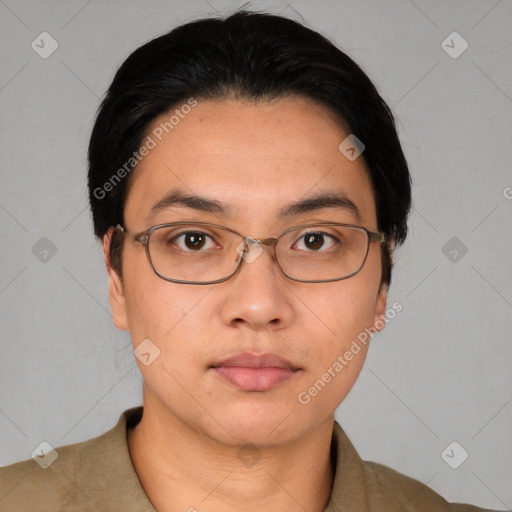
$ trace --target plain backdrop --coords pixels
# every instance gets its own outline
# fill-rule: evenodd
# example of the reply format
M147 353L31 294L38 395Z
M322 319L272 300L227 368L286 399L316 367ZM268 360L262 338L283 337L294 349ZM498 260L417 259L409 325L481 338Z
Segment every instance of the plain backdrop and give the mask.
M511 0L417 0L313 1L248 2L245 7L279 13L300 21L329 37L364 68L394 111L414 182L414 203L407 242L398 252L388 304L399 301L404 308L374 340L362 375L335 415L364 459L379 461L425 483L448 499L499 509L512 509L512 339L512 174L511 170L512 68L510 60L512 12ZM93 237L86 187L86 150L96 110L119 65L137 46L187 20L235 11L243 2L217 0L87 1L1 0L0 5L0 106L1 110L0 267L0 466L27 458L42 440L56 447L92 438L113 427L122 411L142 403L141 382L127 333L116 331L109 312L106 277L99 243ZM449 466L441 454L455 441L447 453L453 458L470 455L456 470ZM57 49L45 59L30 44L43 39L46 52L58 43Z

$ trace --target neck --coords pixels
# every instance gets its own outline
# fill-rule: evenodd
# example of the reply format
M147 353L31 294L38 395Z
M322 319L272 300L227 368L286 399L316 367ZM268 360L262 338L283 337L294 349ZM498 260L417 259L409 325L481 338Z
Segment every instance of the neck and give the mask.
M243 448L239 446L228 446L213 439L204 432L190 428L160 403L145 394L143 416L138 425L128 431L128 446L133 465L140 481L150 501L158 512L182 510L192 512L213 512L279 510L290 512L323 512L329 500L333 479L330 451L334 418L332 416L299 439L279 446Z

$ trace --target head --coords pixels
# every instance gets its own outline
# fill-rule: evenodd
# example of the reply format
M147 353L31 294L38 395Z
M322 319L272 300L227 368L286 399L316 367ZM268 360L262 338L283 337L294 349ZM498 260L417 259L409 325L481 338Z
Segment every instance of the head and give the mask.
M405 241L411 197L410 177L390 110L360 67L321 35L289 19L266 14L239 12L225 19L207 19L189 23L151 41L134 51L119 68L98 113L89 148L89 192L96 236L102 240L109 277L110 299L116 326L130 331L134 348L148 338L160 353L148 367L138 361L145 383L144 397L187 425L225 443L280 443L305 433L329 418L354 384L369 346L365 342L341 370L333 367L365 330L377 331L376 322L385 314L387 294L391 279L394 246ZM235 274L227 281L202 286L167 281L155 274L143 247L130 236L154 225L179 221L200 221L226 226L244 235L262 239L276 237L293 226L324 222L355 224L385 235L385 243L371 243L362 269L350 278L322 283L307 283L291 280L282 273L269 247L252 262L243 261ZM292 378L266 391L245 391L219 377L212 365L239 352L273 352L291 361L297 370ZM365 150L353 160L338 148L349 135L363 142ZM328 372L332 376L307 404L297 398ZM209 207L195 198L162 205L162 200L178 189L182 195L208 198ZM333 207L328 198L342 197L357 208ZM299 202L310 205L281 215L288 205ZM126 232L113 228L120 223Z

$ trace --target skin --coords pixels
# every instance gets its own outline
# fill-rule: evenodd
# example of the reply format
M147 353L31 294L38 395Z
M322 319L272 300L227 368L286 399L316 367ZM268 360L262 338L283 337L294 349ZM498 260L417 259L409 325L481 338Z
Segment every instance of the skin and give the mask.
M144 414L140 423L128 432L128 444L133 464L146 493L157 510L240 511L279 510L321 512L329 500L333 478L329 452L335 411L356 381L366 357L366 347L306 406L296 398L318 380L365 328L371 328L386 310L387 288L381 286L380 244L371 242L367 260L361 272L346 280L320 284L293 282L279 271L269 247L251 263L242 262L241 270L225 283L200 286L167 282L156 275L147 261L144 247L125 236L123 251L123 281L108 264L109 232L104 239L104 250L109 276L109 296L116 327L130 332L134 348L147 337L161 350L160 356L148 367L137 361L144 380L143 395ZM348 134L325 108L300 98L286 98L268 104L234 100L202 101L143 159L134 172L125 207L125 228L133 234L160 223L182 220L201 220L225 225L254 238L276 237L288 228L310 222L333 221L359 224L377 232L375 201L369 177L362 157L350 162L337 148ZM208 369L210 364L243 351L276 352L302 369L291 379L265 392L243 392ZM316 193L341 189L357 205L361 217L358 222L351 211L327 209L301 214L279 222L276 215L283 205ZM149 217L150 208L174 187L215 199L232 208L232 218L174 206ZM262 458L249 468L239 459L238 451L250 442ZM150 129L169 117L155 119Z

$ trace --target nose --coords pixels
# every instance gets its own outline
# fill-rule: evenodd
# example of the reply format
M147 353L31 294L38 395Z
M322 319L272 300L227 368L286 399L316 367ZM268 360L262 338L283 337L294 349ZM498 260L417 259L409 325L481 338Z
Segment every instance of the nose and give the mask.
M244 250L238 271L232 278L221 285L225 295L220 312L223 322L227 325L236 326L244 325L253 329L283 328L291 323L294 313L292 302L293 295L290 290L291 284L287 283L287 279L282 273L276 261L274 249L274 239L256 240L252 238L246 238L244 247L239 250Z

